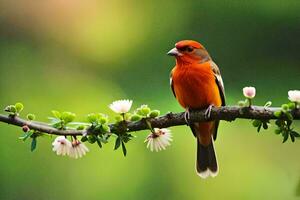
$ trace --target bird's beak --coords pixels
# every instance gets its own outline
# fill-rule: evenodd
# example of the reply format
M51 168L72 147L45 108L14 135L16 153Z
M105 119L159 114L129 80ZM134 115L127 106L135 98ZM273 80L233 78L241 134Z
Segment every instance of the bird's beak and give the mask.
M172 56L180 56L183 54L181 53L176 49L178 48L174 48L170 50L167 54L167 55Z

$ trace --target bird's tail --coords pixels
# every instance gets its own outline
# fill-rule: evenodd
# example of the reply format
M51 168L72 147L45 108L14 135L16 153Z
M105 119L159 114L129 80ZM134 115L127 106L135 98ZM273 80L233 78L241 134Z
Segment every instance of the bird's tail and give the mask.
M210 176L214 177L217 176L218 172L218 165L216 156L213 143L213 139L211 139L211 141L209 145L204 145L200 144L199 139L198 137L197 139L197 156L196 167L197 173L200 177L205 179L206 178Z

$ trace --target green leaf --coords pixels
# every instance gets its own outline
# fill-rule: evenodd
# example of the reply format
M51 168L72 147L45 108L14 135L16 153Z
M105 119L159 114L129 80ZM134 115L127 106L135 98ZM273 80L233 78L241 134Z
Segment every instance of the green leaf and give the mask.
M63 112L61 115L61 119L65 121L66 124L73 121L75 119L76 115L74 113L70 112Z
M11 112L15 114L16 112L17 114L17 110L15 106L13 105L11 106L10 107L10 111L8 112Z
M18 138L24 141L30 137L33 133L34 132L31 131L27 132L23 134L21 134L23 135Z
M257 132L259 133L261 129L262 125L261 123L257 128Z
M289 135L286 131L283 136L284 138L283 137L283 142L281 143L285 143L288 139Z
M286 115L288 119L292 121L293 119L293 117L291 113L287 112L284 114Z
M295 131L291 131L291 134L295 137L300 137L300 134L299 133Z
M115 145L114 150L116 150L120 147L121 143L121 141L120 137L118 137L115 142Z
M83 136L81 139L81 142L85 142L89 139L88 138L87 136Z
M88 142L92 144L96 142L97 139L95 135L90 135L86 138L88 138Z
M290 134L291 141L294 142L295 142L295 136L292 134Z
M127 150L123 141L122 142L122 147L123 155L126 156L127 154Z
M252 123L253 126L256 127L260 126L262 123L260 120L255 119Z
M276 111L275 110L274 115L275 117L280 118L282 113L282 111L278 111L280 110Z
M58 119L61 119L61 113L59 111L53 110L51 111L54 117Z
M281 127L283 124L283 120L279 119L278 118L275 122L275 124L279 127Z
M275 129L275 134L280 134L282 131L282 129Z
M106 124L105 124L101 126L101 132L104 133L109 133L110 131L110 127Z
M266 131L268 128L268 123L267 122L263 122L263 127Z
M116 122L121 122L123 120L122 116L118 115L115 117Z
M37 144L37 140L36 137L34 137L32 138L31 147L31 152L33 152L36 148Z
M24 109L24 107L22 103L19 102L15 104L16 111L19 113Z
M96 140L99 147L100 148L102 148L102 145L98 137L97 138Z
M62 121L58 121L58 122L51 124L51 126L57 129L62 129L63 127L62 123L60 122Z

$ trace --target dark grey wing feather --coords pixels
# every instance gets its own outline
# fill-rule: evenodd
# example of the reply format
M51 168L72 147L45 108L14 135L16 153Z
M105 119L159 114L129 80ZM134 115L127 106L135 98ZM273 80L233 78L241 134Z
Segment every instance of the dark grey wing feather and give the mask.
M225 91L223 82L220 71L217 65L212 61L211 62L211 66L215 76L216 83L218 87L220 95L222 102L222 106L224 106L226 105L225 98ZM221 121L217 120L215 122L215 128L213 136L213 139L216 140L217 136L217 132L219 124L219 122Z
M172 77L172 73L171 71L170 78L170 85L174 96L176 99L176 94L174 88Z

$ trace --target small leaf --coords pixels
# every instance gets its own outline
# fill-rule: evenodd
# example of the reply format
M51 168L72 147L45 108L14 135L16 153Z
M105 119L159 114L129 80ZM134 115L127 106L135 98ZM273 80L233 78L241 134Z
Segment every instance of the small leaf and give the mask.
M102 148L102 145L98 137L96 140L99 147Z
M61 115L61 119L65 121L66 124L73 121L75 119L76 115L74 113L70 112L63 112Z
M22 111L24 107L22 103L16 103L15 106L17 112L20 113Z
M285 143L288 139L289 135L286 131L284 134L283 142L281 143Z
M101 132L104 133L109 133L110 132L110 128L107 124L103 124L101 127Z
M300 134L299 133L295 131L291 131L291 134L295 137L300 137Z
M33 133L34 132L30 131L23 134L23 135L18 138L24 141L30 137Z
M263 123L261 121L256 119L256 120L253 121L252 124L254 127L257 127L261 125Z
M88 138L87 136L83 136L81 139L81 142L85 142L89 139Z
M88 138L88 142L92 144L96 142L97 139L95 135L90 135L86 138Z
M275 111L274 114L275 117L279 118L281 116L282 112L283 111Z
M261 129L262 125L261 123L257 128L257 132L259 133Z
M294 142L295 142L295 136L292 134L290 134L291 141Z
M121 143L121 141L120 137L118 137L115 142L115 145L114 150L116 150L120 147Z
M123 155L126 156L127 154L127 150L125 146L125 144L122 140L122 147Z
M263 127L266 131L268 128L268 123L267 122L263 122Z
M123 120L122 116L118 115L115 117L116 122L121 122Z
M51 111L54 117L58 119L62 118L61 117L61 113L59 111L53 110Z
M36 148L37 144L37 140L36 137L34 137L32 138L31 147L31 152L33 152Z
M275 134L279 134L283 131L281 129L275 129Z

